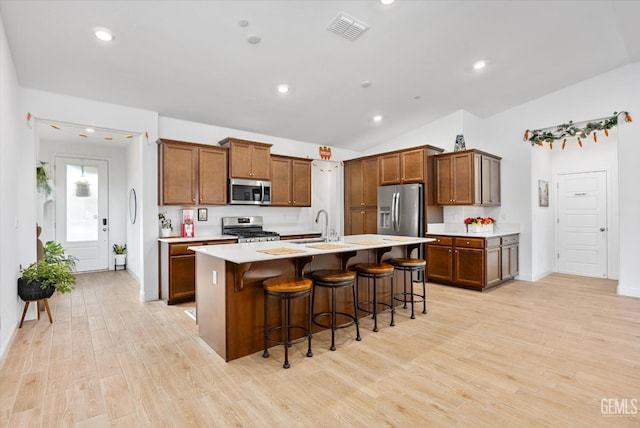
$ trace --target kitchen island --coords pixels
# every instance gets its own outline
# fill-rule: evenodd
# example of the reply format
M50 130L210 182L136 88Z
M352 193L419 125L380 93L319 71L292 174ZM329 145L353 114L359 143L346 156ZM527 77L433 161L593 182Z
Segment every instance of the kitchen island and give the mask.
M404 257L423 244L434 240L428 238L375 235L353 235L343 237L340 241L327 243L310 240L279 241L188 247L196 253L196 313L200 336L217 353L227 361L245 356L263 349L263 297L262 280L282 275L303 275L319 269L342 269L357 263L371 263L395 257ZM307 305L303 302L292 302L292 320L294 324L304 322ZM317 294L315 312L328 310L328 295ZM353 306L350 293L345 293L338 303L338 311L344 311ZM363 300L371 300L364 282L359 289ZM389 300L390 296L387 287L381 287L380 298ZM268 321L274 324L278 318L278 311L268 311L274 317Z

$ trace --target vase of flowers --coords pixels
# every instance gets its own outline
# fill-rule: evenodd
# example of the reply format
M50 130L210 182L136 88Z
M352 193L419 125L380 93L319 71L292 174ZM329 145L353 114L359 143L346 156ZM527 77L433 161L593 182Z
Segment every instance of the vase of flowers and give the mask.
M160 221L161 233L161 237L169 237L173 228L171 222L171 218L167 217L166 211L158 214L158 217Z
M490 217L469 217L464 220L468 232L476 233L481 232L493 232L496 220Z

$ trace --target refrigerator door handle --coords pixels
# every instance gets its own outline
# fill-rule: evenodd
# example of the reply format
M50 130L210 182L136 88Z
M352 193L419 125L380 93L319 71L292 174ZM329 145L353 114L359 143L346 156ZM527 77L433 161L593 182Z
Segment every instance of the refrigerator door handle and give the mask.
M395 191L392 195L391 206L391 230L394 231L395 229L395 221L396 223L395 214L395 208L396 194Z
M396 227L395 231L399 233L400 227L400 213L399 209L400 199L400 192L396 193L395 213L396 221Z

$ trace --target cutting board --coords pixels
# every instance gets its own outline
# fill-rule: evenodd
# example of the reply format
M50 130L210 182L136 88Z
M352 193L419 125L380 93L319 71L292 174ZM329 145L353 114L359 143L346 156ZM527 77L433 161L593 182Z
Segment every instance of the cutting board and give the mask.
M318 244L306 245L306 247L318 249L332 249L349 248L349 247L345 245L335 244L323 243L325 244Z
M297 249L293 249L284 247L280 247L280 248L258 250L256 251L272 255L283 255L301 253L307 252L305 250Z
M347 242L351 244L366 245L378 245L383 244L383 241L375 241L367 240L364 240L360 241L353 241Z

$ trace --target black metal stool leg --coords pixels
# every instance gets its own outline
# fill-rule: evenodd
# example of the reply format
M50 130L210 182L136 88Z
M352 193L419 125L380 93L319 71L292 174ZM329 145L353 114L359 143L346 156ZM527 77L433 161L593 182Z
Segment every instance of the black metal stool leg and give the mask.
M331 290L332 299L331 322L331 344L330 351L336 351L335 342L335 333L337 329L336 308L336 291L334 287Z
M357 335L356 340L361 342L361 338L359 328L358 307L358 296L357 281L354 281L352 288L353 297L354 301L354 311Z
M373 308L374 328L373 332L378 332L377 317L377 278L373 276Z
M268 346L268 329L267 325L268 317L267 311L268 305L268 298L266 292L264 294L264 324L263 322L264 330L264 347L263 358L267 358L269 357Z
M313 309L312 311L313 305L313 297L314 293L312 289L312 292L309 297L309 306L308 327L308 348L307 357L312 357L313 355L311 346L312 334L312 327Z
M410 279L411 283L410 285L410 289L411 295L410 293L411 299L411 319L415 319L414 304L414 290L413 275L413 271L410 271ZM405 287L406 285L406 279L405 281Z
M422 313L425 314L427 313L426 300L427 300L426 289L426 283L425 279L426 275L426 271L423 271L422 277L423 293L423 309Z
M283 368L288 369L290 366L288 359L288 350L291 346L290 335L290 299L287 297L285 307L285 311L284 334L285 334L284 343L285 357L284 361Z
M390 326L395 326L394 316L395 314L394 295L395 297L394 288L394 277L393 275L389 278L391 278L391 299L390 303L391 309L391 321Z
M407 307L407 298L406 279L406 270L403 270L403 295L404 299L403 300L404 302L403 309L406 309Z

